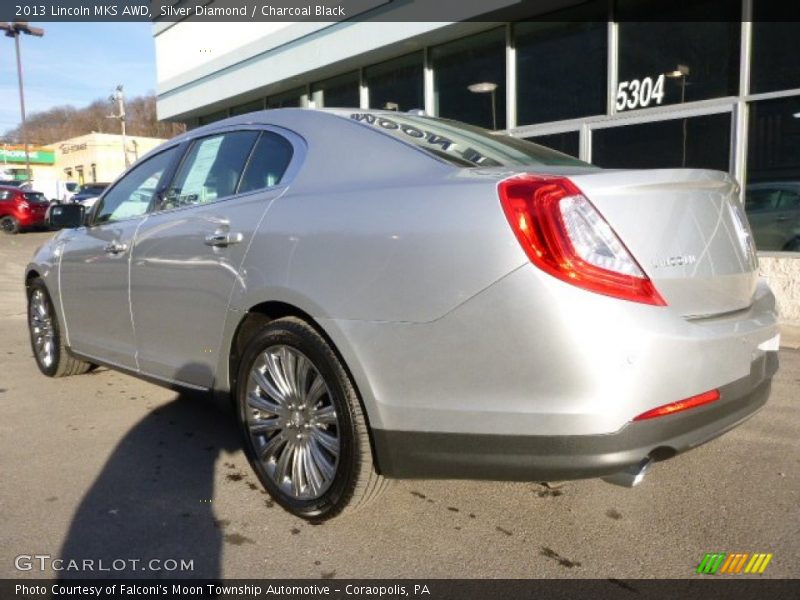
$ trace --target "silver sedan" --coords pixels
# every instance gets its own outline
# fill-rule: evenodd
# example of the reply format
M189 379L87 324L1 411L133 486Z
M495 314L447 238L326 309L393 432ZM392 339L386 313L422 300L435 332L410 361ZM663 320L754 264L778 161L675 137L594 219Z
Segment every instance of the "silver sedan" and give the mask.
M306 519L324 519L365 504L383 489L388 478L479 478L497 480L537 480L600 477L625 485L638 484L651 464L710 440L744 421L766 402L778 361L774 295L757 276L757 258L736 183L727 174L705 170L606 171L531 143L447 120L383 111L284 109L247 114L193 130L150 152L109 187L86 215L80 205L59 205L50 210L51 225L65 228L39 250L25 272L31 341L39 368L48 376L77 375L101 364L168 386L230 397L236 407L249 460L266 489L284 508Z

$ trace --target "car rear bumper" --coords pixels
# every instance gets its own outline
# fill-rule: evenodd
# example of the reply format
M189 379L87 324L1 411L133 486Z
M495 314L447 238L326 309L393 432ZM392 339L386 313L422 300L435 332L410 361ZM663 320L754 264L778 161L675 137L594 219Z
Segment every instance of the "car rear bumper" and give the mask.
M15 215L19 223L20 227L26 228L35 227L40 227L45 225L46 217L46 211L32 211L20 212Z
M627 424L615 433L591 435L507 435L396 431L374 429L373 438L378 468L386 476L398 478L459 478L520 481L577 479L606 476L638 464L644 459L663 460L712 440L738 425L758 411L766 402L770 392L772 378L778 367L778 353L770 351L762 354L751 363L750 375L720 388L720 399L713 403L676 414Z

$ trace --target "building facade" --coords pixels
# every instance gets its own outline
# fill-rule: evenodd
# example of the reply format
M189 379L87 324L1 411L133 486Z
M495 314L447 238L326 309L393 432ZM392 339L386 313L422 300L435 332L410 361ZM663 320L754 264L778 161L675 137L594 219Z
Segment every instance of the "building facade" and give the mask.
M123 139L122 135L91 132L87 134L52 144L55 152L55 170L60 178L76 182L80 185L98 182L108 183L112 181L126 169L126 153L127 163L132 165L139 157L166 141L162 139L138 136L125 136L125 150L123 150Z
M24 145L18 144L10 144L2 143L0 147L0 179L10 181L25 181L29 179L27 171ZM28 150L28 162L31 172L30 178L43 177L52 177L55 170L55 150L51 147L29 145Z
M779 296L782 319L800 325L800 72L800 23L770 21L768 0L712 0L689 3L660 3L660 12L652 2L582 2L579 7L523 16L522 20L487 22L472 13L473 22L433 22L251 23L156 23L154 30L157 57L159 117L198 125L250 111L284 106L385 108L403 111L420 108L429 114L465 121L544 144L606 168L711 168L731 172L743 185L746 206L764 268Z

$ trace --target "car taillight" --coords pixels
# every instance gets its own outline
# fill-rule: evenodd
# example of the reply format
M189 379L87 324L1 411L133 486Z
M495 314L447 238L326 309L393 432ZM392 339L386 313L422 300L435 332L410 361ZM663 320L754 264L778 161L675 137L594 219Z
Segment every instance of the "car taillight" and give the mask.
M497 185L502 207L514 233L533 264L548 273L564 281L590 291L626 300L661 306L666 306L665 302L626 247L603 217L575 185L567 178L524 174L505 179Z
M632 420L637 421L650 419L672 414L700 406L716 401L720 398L720 392L716 389L694 396L690 397L683 400L667 404L648 411L639 415Z

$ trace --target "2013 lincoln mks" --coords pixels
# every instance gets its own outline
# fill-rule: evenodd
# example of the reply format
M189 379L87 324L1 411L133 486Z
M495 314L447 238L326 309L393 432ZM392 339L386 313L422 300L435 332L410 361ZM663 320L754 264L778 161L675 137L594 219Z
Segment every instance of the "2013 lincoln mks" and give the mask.
M475 478L497 480L553 480L600 477L629 486L639 482L650 464L706 442L741 423L766 403L777 364L778 337L773 294L757 276L757 259L736 183L726 174L707 170L606 171L528 142L450 121L390 111L283 109L248 114L198 128L168 142L139 161L106 190L86 216L79 205L53 206L49 222L65 228L37 252L26 273L31 341L39 368L47 376L77 375L98 363L169 386L230 396L234 400L250 463L268 492L286 509L306 519L325 519L377 496L387 478Z

